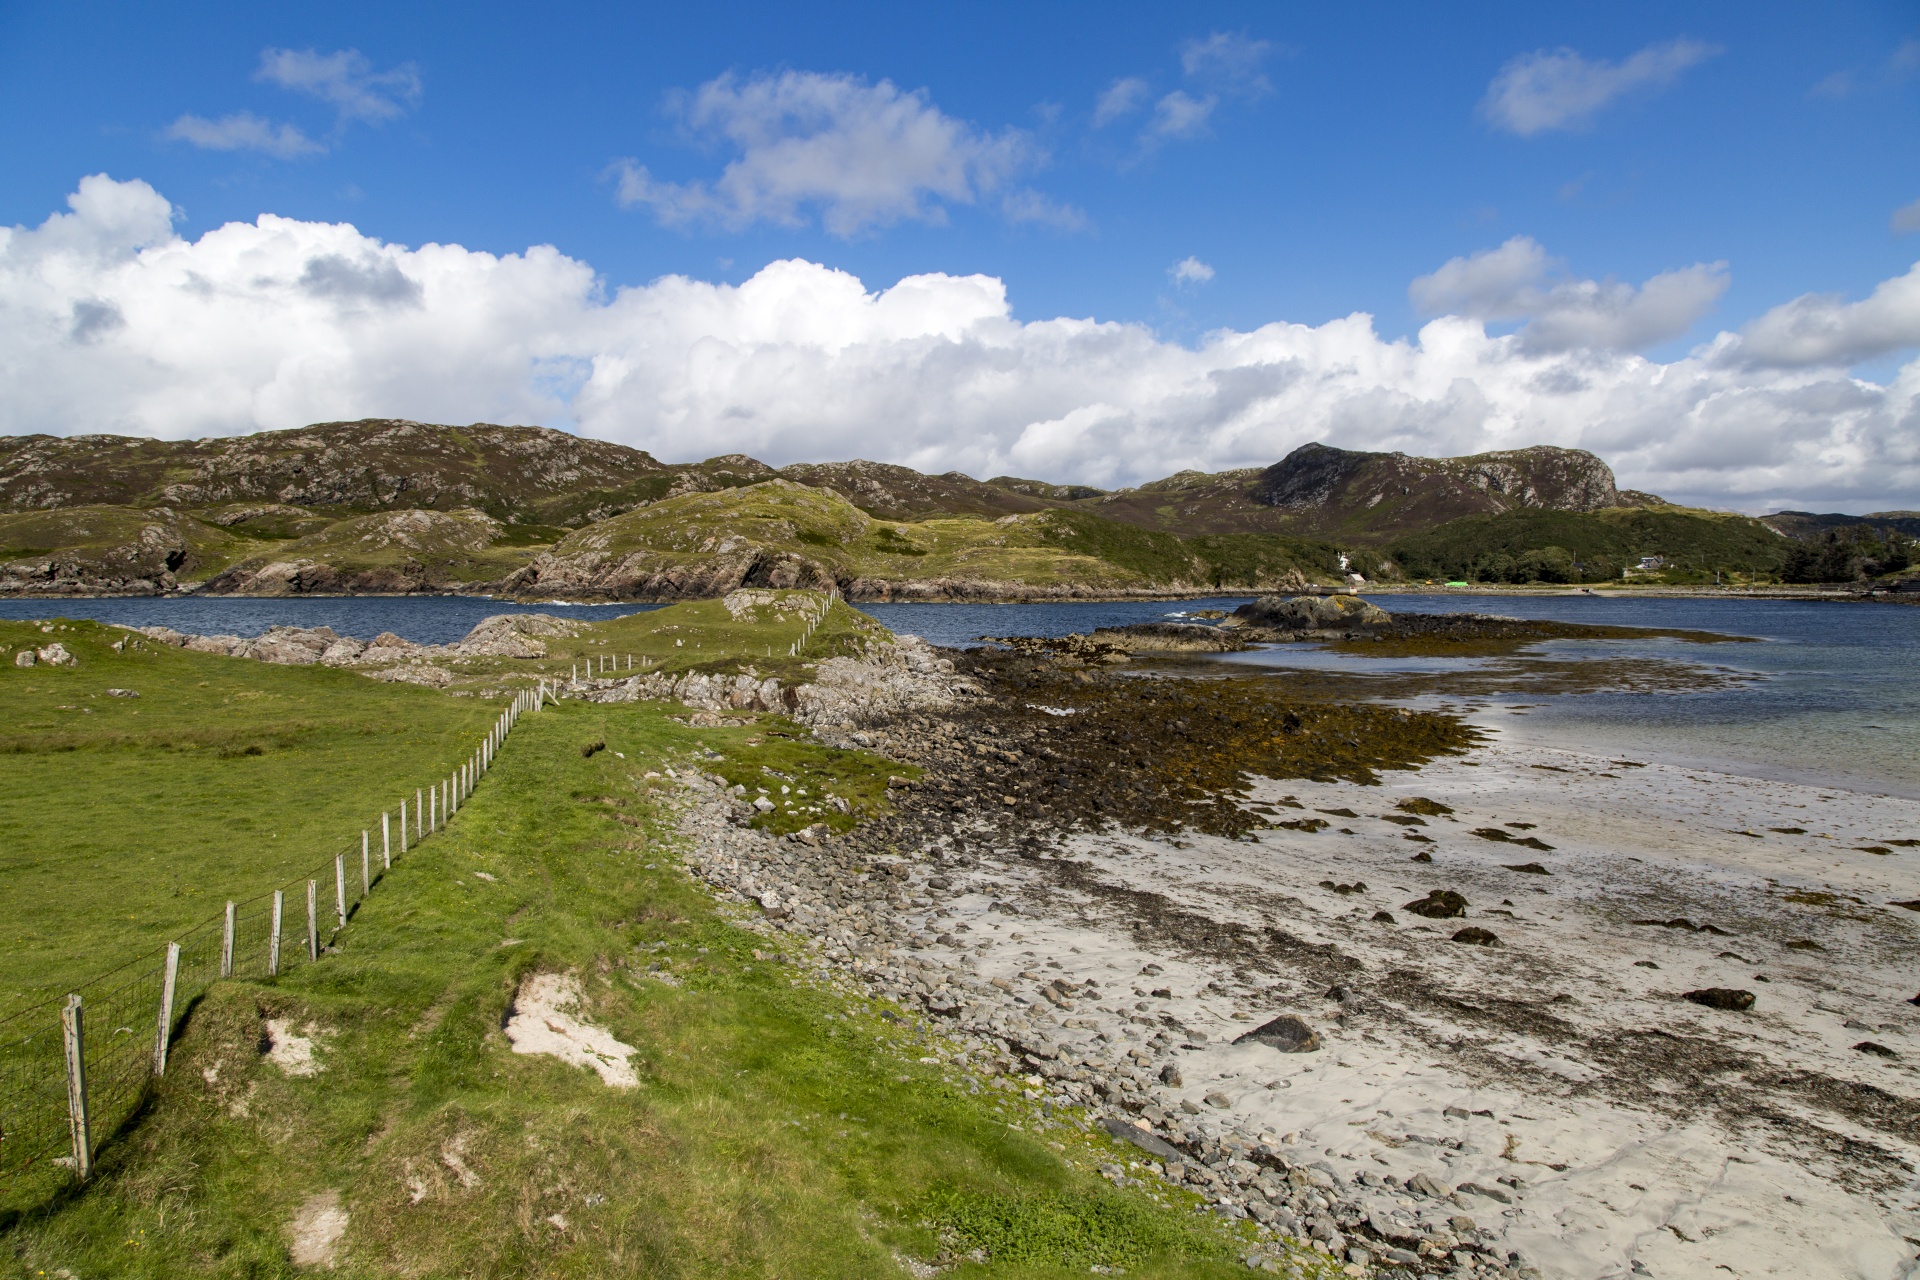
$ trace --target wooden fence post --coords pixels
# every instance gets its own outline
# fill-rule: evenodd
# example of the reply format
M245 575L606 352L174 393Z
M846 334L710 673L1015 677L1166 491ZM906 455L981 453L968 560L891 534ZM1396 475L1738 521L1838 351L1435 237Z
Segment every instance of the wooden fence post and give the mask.
M177 942L169 942L165 961L153 1061L153 1075L164 1076L167 1062L181 948Z
M272 902L268 962L268 977L277 977L280 969L281 942L283 931L283 919L284 895L282 890L276 889L273 894Z
M310 959L317 960L319 951L317 920L317 880L310 879L307 883L306 892L307 918L307 936Z
M383 839L383 865L390 870L392 849L391 840L391 812L383 811L382 817ZM405 803L403 799L401 811L401 831L403 852L405 843Z
M62 1019L67 1075L71 1145L73 1166L82 1181L91 1176L91 1143L85 1058L83 1011L81 997L76 993L70 993L68 1001L62 1012Z
M335 861L336 883L336 905L338 928L344 929L347 917L347 903L344 874L345 870L344 854L338 854Z
M237 910L235 902L229 900L226 904L224 915L223 936L220 967L220 978L229 979L233 974L233 960L237 918Z
M423 789L416 787L415 818L416 837L423 839L426 833L425 823L426 815L425 795Z
M363 829L361 866L362 878L362 894L363 898L370 893L370 859L368 833Z

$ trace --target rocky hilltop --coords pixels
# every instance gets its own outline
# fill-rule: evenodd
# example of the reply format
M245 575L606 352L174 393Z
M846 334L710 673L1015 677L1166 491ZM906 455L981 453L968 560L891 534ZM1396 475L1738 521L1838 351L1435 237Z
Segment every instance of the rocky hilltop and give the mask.
M1250 488L1254 501L1293 514L1321 528L1360 523L1377 532L1435 525L1467 515L1494 514L1521 507L1586 512L1642 504L1623 499L1609 466L1587 451L1544 446L1444 459L1417 458L1406 454L1350 451L1310 442L1260 473Z

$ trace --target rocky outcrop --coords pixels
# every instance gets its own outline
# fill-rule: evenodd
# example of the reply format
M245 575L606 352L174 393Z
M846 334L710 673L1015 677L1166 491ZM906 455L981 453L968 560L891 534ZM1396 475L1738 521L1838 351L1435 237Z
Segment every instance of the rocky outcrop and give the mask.
M671 601L722 596L743 588L833 590L836 585L833 570L807 557L751 545L742 545L690 564L663 565L659 556L647 550L622 555L597 553L566 555L544 554L496 585L500 593L527 598L612 599L635 601Z
M545 639L575 635L582 624L544 614L503 614L490 616L474 626L462 640L450 645L420 645L387 631L369 641L341 635L329 627L307 628L277 626L258 636L185 634L164 626L127 627L159 642L184 649L283 664L376 667L399 663L419 664L441 659L483 657L534 658L547 654ZM443 679L389 673L379 678L445 684Z
M942 658L920 637L903 636L890 643L872 644L859 658L835 657L819 662L814 681L793 686L749 672L730 675L656 672L622 679L579 682L579 695L585 700L606 703L657 700L677 702L692 709L720 715L735 712L781 712L803 723L851 728L907 714L946 711L979 689L955 673L952 661Z
M1262 597L1235 610L1229 625L1253 627L1286 632L1342 632L1379 629L1391 625L1393 616L1376 606L1348 594L1322 597L1307 596L1288 598L1273 596Z

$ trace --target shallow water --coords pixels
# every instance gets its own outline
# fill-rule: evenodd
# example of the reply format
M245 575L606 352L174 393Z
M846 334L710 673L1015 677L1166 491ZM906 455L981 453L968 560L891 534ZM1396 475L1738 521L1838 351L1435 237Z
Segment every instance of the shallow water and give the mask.
M1920 798L1920 608L1890 604L1732 599L1380 594L1372 599L1391 612L1472 612L1583 623L1698 630L1755 638L1755 643L1702 645L1669 638L1553 642L1530 652L1595 661L1655 657L1730 669L1757 677L1738 688L1682 693L1518 694L1470 699L1472 718L1514 740L1691 765L1748 776L1796 780ZM893 604L863 606L887 625L946 645L975 643L982 634L1060 635L1097 626L1161 620L1193 608L1236 608L1246 597L1175 603L964 605ZM1478 659L1367 658L1303 645L1193 660L1269 668L1378 674L1472 669Z

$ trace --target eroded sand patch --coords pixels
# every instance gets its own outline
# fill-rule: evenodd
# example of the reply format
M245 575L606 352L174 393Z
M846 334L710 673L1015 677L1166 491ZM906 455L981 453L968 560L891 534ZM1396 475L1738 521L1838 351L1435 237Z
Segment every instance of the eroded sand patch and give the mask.
M290 1257L295 1265L333 1268L336 1263L338 1245L349 1224L349 1215L342 1205L340 1193L334 1189L308 1196L289 1225L291 1237Z
M516 1054L547 1054L574 1065L592 1068L610 1088L633 1088L639 1080L628 1059L637 1049L618 1040L612 1034L581 1019L574 1011L581 1007L582 994L578 978L572 974L539 973L523 979L504 1030Z
M321 1034L312 1022L307 1023L302 1034L296 1031L294 1021L289 1018L267 1019L266 1026L268 1045L266 1058L288 1076L303 1077L314 1076L325 1069L315 1056L315 1040Z

